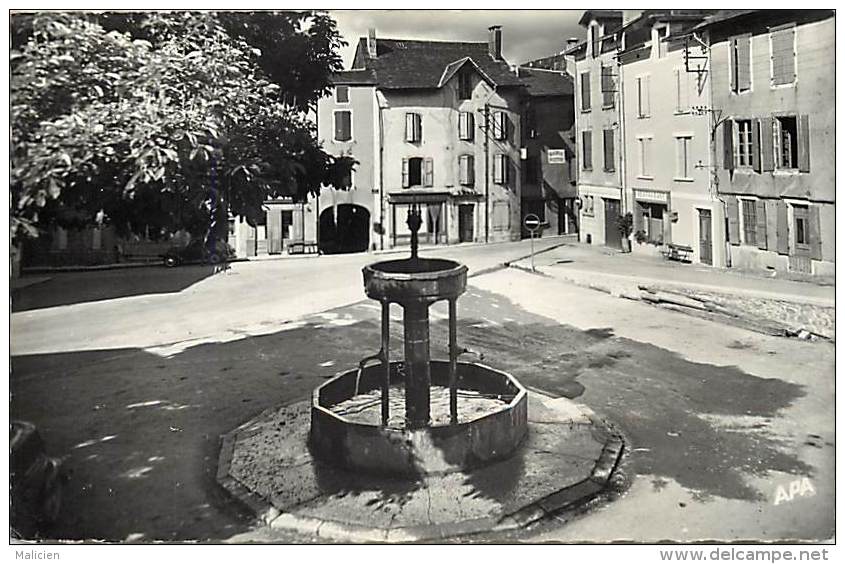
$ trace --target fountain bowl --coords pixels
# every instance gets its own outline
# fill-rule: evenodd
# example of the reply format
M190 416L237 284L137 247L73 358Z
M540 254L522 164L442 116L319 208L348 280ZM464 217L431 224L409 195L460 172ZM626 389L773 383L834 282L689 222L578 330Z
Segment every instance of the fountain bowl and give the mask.
M473 419L459 418L457 423L435 424L419 429L408 429L354 421L335 412L330 408L356 395L370 391L379 388L384 375L384 366L376 365L363 369L359 377L357 369L339 375L327 381L313 392L309 446L314 456L333 465L380 475L415 478L477 468L508 457L516 451L527 434L528 426L527 392L518 381L508 374L480 364L458 362L459 389L503 398L501 406ZM432 385L448 386L449 362L432 360L430 364ZM392 362L390 374L391 384L402 384L401 362Z
M364 283L366 295L373 299L400 303L411 301L431 302L443 299L455 299L465 291L468 267L454 261L443 259L417 258L383 261L368 265L363 268Z

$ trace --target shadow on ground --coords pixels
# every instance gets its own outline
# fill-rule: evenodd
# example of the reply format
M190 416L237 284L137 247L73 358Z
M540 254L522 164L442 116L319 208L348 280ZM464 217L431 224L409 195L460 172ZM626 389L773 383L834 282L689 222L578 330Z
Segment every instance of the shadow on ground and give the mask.
M378 308L358 303L310 318L307 323L281 325L280 332L224 343L199 345L166 359L139 349L126 349L13 357L11 381L11 417L36 422L51 454L64 455L71 475L62 516L49 536L62 539L153 540L224 539L248 529L253 523L217 487L215 479L220 436L269 407L303 399L323 380L353 366L378 345ZM460 343L485 354L484 364L511 372L526 385L581 401L619 425L632 441L631 469L637 473L666 476L706 497L757 499L760 494L745 482L744 475L780 471L813 475L787 445L780 444L763 426L725 432L704 415L772 418L803 394L802 386L753 376L737 369L690 362L667 350L615 337L611 329L583 331L523 311L501 296L474 291L461 300ZM442 315L432 318L432 357L445 358L448 330ZM401 326L394 317L392 357L400 356Z
M11 291L12 312L18 312L72 304L151 294L173 293L178 292L214 274L217 267L209 265L186 265L175 268L166 268L162 266L155 266L96 271L68 272L58 272L49 274L49 280Z

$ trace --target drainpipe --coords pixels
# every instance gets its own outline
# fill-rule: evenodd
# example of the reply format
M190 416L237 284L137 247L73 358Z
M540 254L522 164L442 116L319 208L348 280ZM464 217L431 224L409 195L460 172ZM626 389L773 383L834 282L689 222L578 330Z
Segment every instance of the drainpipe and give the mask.
M379 244L380 250L384 250L384 234L386 229L384 219L385 215L384 196L384 141L383 118L383 108L378 99L376 90L376 102L378 106L379 146L379 215L381 227L379 237Z
M617 69L619 100L619 107L620 149L619 153L620 171L620 196L622 217L626 214L627 207L626 196L627 180L626 171L626 162L625 153L627 148L626 137L624 102L624 86L621 60L617 50ZM621 48L621 37L619 43Z
M489 243L489 126L490 112L489 103L485 103L485 139L484 143L485 163L485 243Z

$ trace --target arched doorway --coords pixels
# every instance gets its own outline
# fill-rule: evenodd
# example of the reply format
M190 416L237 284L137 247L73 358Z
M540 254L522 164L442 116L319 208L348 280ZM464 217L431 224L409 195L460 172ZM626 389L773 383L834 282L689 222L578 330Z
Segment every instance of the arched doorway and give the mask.
M320 214L319 248L322 253L326 254L349 253L367 251L369 244L370 212L362 206L351 204L339 204L334 207L329 207ZM335 221L334 209L337 209L337 217Z

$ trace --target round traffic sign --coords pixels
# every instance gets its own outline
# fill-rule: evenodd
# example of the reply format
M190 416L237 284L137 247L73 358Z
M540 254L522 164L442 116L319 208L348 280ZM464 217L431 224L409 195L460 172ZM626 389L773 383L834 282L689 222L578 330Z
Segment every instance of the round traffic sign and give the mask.
M523 223L525 228L530 231L535 231L539 228L541 224L541 220L536 214L530 213L525 216Z

